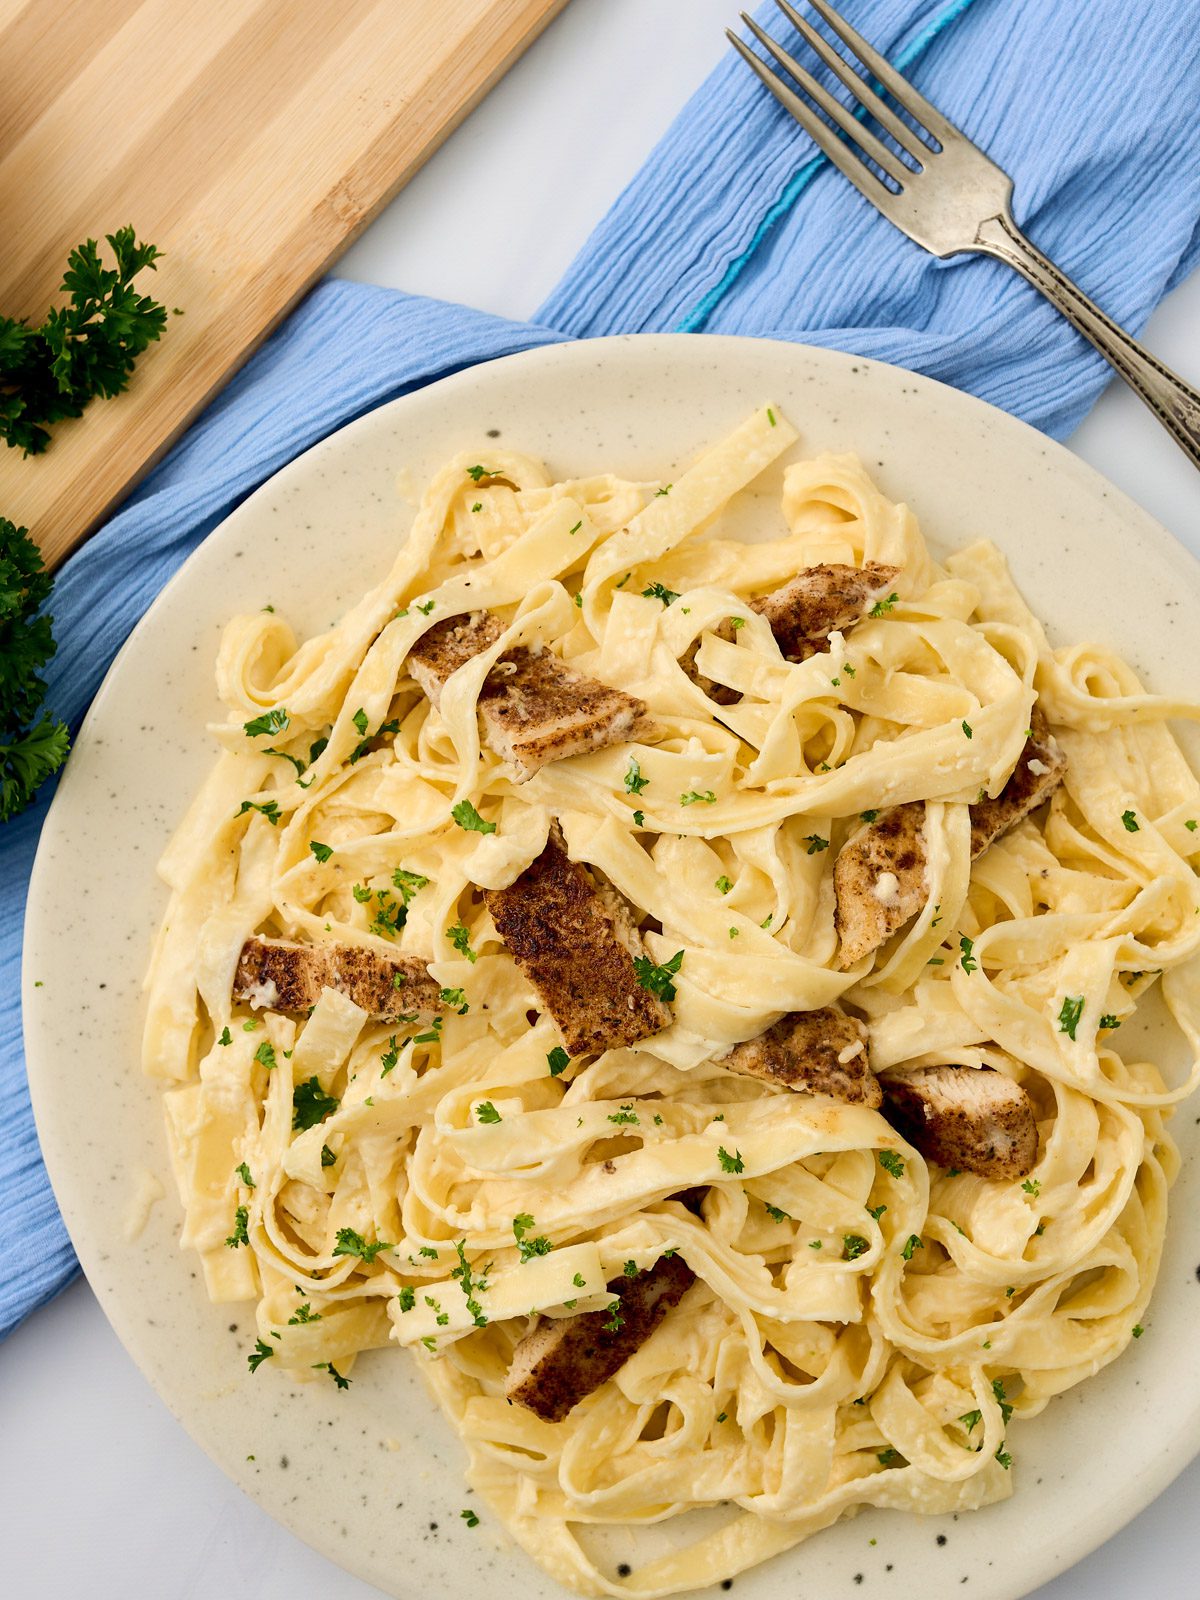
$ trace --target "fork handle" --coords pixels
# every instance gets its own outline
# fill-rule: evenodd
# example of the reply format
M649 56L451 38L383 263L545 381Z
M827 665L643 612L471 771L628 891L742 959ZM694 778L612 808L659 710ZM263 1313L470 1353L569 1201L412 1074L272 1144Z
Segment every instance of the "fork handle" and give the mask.
M1043 294L1102 355L1166 427L1193 463L1200 469L1200 394L1117 325L1021 233L1008 216L996 216L980 225L975 248L1010 264Z

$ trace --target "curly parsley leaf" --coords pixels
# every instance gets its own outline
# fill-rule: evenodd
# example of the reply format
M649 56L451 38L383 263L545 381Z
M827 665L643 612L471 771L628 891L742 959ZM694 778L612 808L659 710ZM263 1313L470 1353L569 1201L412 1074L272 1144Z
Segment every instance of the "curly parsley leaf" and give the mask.
M55 652L50 618L41 610L51 591L51 579L42 567L40 552L24 528L0 517L0 813L0 822L7 821L27 805L42 782L61 766L70 747L67 727L40 712L46 688L39 673ZM3 325L0 321L0 428L4 413Z
M494 834L497 830L496 823L485 820L469 800L465 800L452 807L451 815L455 823L466 831L474 831L483 834Z
M672 979L680 970L684 954L684 950L679 950L665 963L657 965L644 955L633 958L638 983L644 989L669 1003L676 997L676 989Z
M338 1109L339 1099L326 1093L322 1087L318 1078L314 1075L306 1081L296 1085L293 1091L293 1130L303 1131L316 1125Z
M384 1250L393 1248L392 1244L382 1241L367 1244L359 1233L348 1227L338 1229L333 1255L358 1257L368 1264L373 1263L377 1254Z

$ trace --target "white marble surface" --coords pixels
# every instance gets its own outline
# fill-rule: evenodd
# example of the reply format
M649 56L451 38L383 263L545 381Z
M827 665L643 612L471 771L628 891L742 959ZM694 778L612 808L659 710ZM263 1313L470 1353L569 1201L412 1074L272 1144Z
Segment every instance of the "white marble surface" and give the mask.
M0 1524L6 1531L2 1592L36 1600L86 1593L88 1600L203 1600L227 1594L242 1600L289 1600L318 1593L326 1600L370 1600L378 1591L335 1568L274 1523L231 1485L188 1438L125 1355L85 1283L79 1282L15 1333L0 1351ZM345 257L340 270L347 276L460 301L513 317L527 317L553 285L589 231L723 48L722 28L737 8L725 0L574 0L562 16ZM1042 1600L1194 1600L1200 1563L1200 1526L1193 1519L1200 1483L1198 1462L1133 1523L1082 1563L1037 1592ZM1070 444L1200 553L1200 479L1175 446L1129 392L1114 384ZM1145 335L1152 350L1195 379L1200 375L1200 273L1160 308Z

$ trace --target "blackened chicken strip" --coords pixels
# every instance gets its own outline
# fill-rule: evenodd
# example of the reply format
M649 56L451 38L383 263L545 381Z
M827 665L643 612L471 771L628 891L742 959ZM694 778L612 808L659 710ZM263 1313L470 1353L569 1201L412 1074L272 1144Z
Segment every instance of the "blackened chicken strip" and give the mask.
M850 628L884 597L901 569L880 563L867 563L861 569L837 562L811 567L777 590L749 603L749 608L766 619L785 659L798 663L828 649L829 634ZM735 704L740 694L701 675L694 665L699 642L695 642L680 660L682 668L710 698L720 704ZM720 638L732 641L736 636L731 618L712 631Z
M505 944L555 1022L569 1054L576 1055L630 1045L667 1027L673 1018L669 1007L639 983L634 960L644 955L643 943L625 903L612 888L600 889L585 865L570 860L558 829L554 828L541 855L506 889L485 891L486 905Z
M825 1095L843 1102L877 1108L882 1098L879 1083L870 1068L867 1029L862 1022L833 1006L812 1011L788 1014L759 1036L736 1045L719 1063L732 1071L801 1092Z
M548 1422L561 1422L575 1406L611 1378L642 1345L695 1280L692 1272L680 1256L669 1256L631 1278L622 1276L607 1285L618 1306L563 1318L541 1318L515 1349L505 1387L505 1396Z
M335 989L376 1019L391 1022L405 1015L443 1013L449 1009L422 959L410 956L389 956L355 945L340 943L306 944L254 937L244 943L235 972L232 998L248 1002L252 1008L288 1012L306 1012L318 1002L325 988Z
M830 633L846 630L868 613L873 605L887 597L890 586L901 570L891 565L869 562L860 568L838 563L823 564L806 570L784 586L751 603L751 608L766 619L784 657L798 663L827 649Z
M854 834L840 850L834 870L841 966L849 967L877 948L925 905L927 897L924 803L914 802L888 809L878 820ZM1066 775L1066 759L1049 730L1044 714L1036 704L1031 717L1031 731L1010 777L995 799L983 799L970 807L972 860L1050 797Z
M477 700L487 744L514 768L517 782L526 780L547 763L635 738L647 729L645 702L570 669L551 652L516 648L496 663L490 671ZM483 612L449 619L430 630L409 652L407 669L436 707L449 675L500 639L504 625L492 613Z
M997 1071L945 1064L883 1079L885 1114L902 1135L929 1160L946 1167L994 1179L1014 1180L1028 1175L1037 1158L1038 1136L1033 1104L1021 1086Z

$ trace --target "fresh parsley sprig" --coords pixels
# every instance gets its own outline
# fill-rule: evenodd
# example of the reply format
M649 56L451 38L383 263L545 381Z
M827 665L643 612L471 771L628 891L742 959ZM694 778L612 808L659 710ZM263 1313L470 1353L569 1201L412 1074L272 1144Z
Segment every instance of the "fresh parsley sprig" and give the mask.
M43 570L40 552L25 528L0 517L0 822L9 820L27 805L42 782L61 766L70 747L67 726L41 710L46 689L40 673L55 651L50 618L41 610L51 590L51 578ZM0 322L0 429L4 418L3 326Z
M155 269L160 253L154 245L139 242L131 225L105 237L115 260L115 267L104 267L96 240L88 239L71 251L60 289L70 303L52 308L37 328L22 319L0 317L0 440L28 456L43 452L50 442L50 428L61 420L80 416L93 397L110 398L126 388L138 357L164 332L167 308L133 287L133 279L146 268Z

